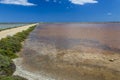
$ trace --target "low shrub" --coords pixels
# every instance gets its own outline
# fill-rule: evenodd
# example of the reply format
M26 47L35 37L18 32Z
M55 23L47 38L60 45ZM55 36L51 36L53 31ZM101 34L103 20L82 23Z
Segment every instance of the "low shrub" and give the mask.
M0 40L0 54L7 56L11 59L13 59L17 57L17 55L15 53L19 52L21 50L22 46L21 42L22 42L26 39L29 34L35 27L34 25L33 27L31 27L28 29L24 31L20 32L19 32L13 36L9 36Z
M9 36L6 38L1 39L0 44L0 49L12 51L14 53L18 52L19 50L20 52L21 46L22 48L21 42L18 42L20 41L15 38L10 36Z
M27 80L18 76L12 76L12 74L13 74L15 70L15 66L12 60L13 59L17 57L16 53L20 51L22 47L21 41L22 42L26 39L29 34L35 27L34 25L33 27L31 27L28 29L21 32L19 32L13 36L9 36L0 40L0 80Z
M0 54L0 75L12 75L15 70L15 64L14 66L13 62L9 57L5 56L4 56Z
M0 54L3 54L1 55L6 56L10 58L11 59L17 58L18 56L11 51L10 50L6 50L0 49Z

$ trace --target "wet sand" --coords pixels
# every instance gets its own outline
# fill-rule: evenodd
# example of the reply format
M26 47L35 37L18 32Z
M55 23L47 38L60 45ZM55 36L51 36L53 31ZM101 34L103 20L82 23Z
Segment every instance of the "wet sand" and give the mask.
M101 24L95 23L67 23L51 23L47 24L41 24L31 33L29 37L25 42L24 47L20 54L22 60L15 60L16 64L21 65L20 69L18 65L18 67L20 71L16 72L17 75L22 74L20 75L27 78L30 80L120 80L120 68L119 70L120 64L120 37L119 39L120 31L120 23L99 23Z

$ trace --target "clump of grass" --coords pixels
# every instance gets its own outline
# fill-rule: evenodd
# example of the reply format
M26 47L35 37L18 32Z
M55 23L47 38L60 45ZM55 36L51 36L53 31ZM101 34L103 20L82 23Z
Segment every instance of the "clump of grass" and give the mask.
M3 75L1 76L5 75L9 76L12 75L15 70L15 66L10 58L6 56L4 56L0 54L0 75Z
M28 80L19 76L6 76L8 77L4 76L2 77L0 77L0 80Z

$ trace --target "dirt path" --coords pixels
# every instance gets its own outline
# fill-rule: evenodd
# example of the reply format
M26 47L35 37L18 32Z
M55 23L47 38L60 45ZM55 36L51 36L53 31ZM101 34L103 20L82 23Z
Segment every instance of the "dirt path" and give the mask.
M35 24L30 24L32 25L28 25L20 27L10 29L4 30L0 32L0 39L4 38L8 36L12 36L17 33L27 29L32 26L37 25Z

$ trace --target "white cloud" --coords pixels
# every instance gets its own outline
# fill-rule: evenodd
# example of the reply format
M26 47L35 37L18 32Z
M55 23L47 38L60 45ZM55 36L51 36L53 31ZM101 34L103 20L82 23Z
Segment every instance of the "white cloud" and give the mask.
M19 5L28 6L32 6L36 5L27 1L29 0L0 0L0 3L5 4L10 4Z
M89 3L98 3L98 1L94 0L69 0L71 3L76 4L83 5Z

